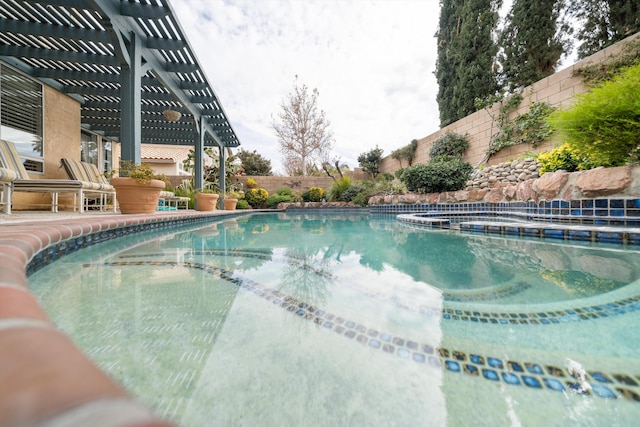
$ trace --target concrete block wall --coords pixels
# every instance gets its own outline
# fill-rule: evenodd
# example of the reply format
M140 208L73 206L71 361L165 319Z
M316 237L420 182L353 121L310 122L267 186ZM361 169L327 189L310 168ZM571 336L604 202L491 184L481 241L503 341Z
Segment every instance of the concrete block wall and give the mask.
M256 188L263 188L267 190L270 195L274 194L277 190L284 187L289 188L293 191L301 193L313 187L323 188L326 193L335 182L331 177L325 176L314 177L310 176L305 177L301 176L296 176L292 177L286 176L239 176L234 178L235 182L239 183L243 189L247 190L246 182L248 178L252 178L258 183ZM355 171L350 171L346 174L351 177L353 181L364 179L367 177L367 174L357 168Z
M638 38L640 33L600 51L582 60L571 66L533 84L522 91L523 100L518 110L511 113L509 118L515 118L518 114L527 113L531 102L546 102L556 108L570 105L576 95L586 92L587 88L583 83L581 78L572 76L573 71L589 64L600 63L619 52L628 41ZM441 136L449 132L469 135L470 145L463 159L475 167L485 160L486 154L492 135L499 131L492 117L497 117L500 110L500 103L495 103L489 112L482 110L478 111L439 130L419 140L415 158L413 164L428 163L429 159L429 152L434 142ZM551 150L559 141L551 139L533 147L529 144L522 144L504 149L486 161L486 165L495 165L506 161L510 161L527 152L539 152ZM406 162L401 163L387 155L383 160L380 171L393 174L398 169L407 166Z

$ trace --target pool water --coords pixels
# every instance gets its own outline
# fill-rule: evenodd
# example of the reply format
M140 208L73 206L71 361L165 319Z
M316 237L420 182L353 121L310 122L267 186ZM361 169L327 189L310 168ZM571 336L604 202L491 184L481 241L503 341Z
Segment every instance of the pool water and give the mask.
M467 426L556 425L633 425L640 414L640 333L640 252L630 247L461 234L455 231L418 229L401 225L393 218L354 214L250 214L200 226L181 227L158 234L144 233L111 241L69 255L30 276L31 287L57 326L68 334L103 369L161 415L187 426L270 425L312 426L433 425Z

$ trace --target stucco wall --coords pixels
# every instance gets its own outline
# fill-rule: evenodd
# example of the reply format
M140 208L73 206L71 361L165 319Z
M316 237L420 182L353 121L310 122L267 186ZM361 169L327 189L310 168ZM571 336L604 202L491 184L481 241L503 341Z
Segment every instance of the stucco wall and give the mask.
M326 176L314 177L309 177L297 176L293 177L283 176L240 176L234 178L236 182L240 183L243 189L246 189L246 182L248 178L254 178L258 183L257 188L263 188L267 190L270 195L275 193L279 189L285 187L289 188L295 192L302 192L314 187L323 188L326 192L333 185L334 181L331 177ZM368 175L359 169L347 173L354 181L366 178Z
M640 33L586 58L569 67L535 83L522 91L523 100L519 109L511 114L510 119L528 111L531 102L546 102L555 107L565 106L570 104L575 95L583 93L587 90L580 77L572 77L573 71L590 63L599 63L620 51L627 41L638 38ZM483 160L491 138L498 130L491 116L497 117L501 107L497 102L492 108L490 113L484 110L478 111L419 140L415 158L413 164L427 163L429 159L429 152L434 142L441 136L448 132L468 135L470 142L470 146L463 159L475 167ZM516 159L519 155L528 152L537 152L546 151L554 147L559 142L553 138L533 148L530 144L526 144L505 148L489 159L487 164L492 165ZM393 174L396 170L407 166L406 161L401 165L399 161L388 156L383 159L381 166L381 171Z
M67 175L60 166L60 158L65 157L80 160L81 138L80 132L81 124L80 104L75 100L45 85L43 90L44 116L44 174L30 174L32 179L66 179ZM49 193L22 193L16 192L12 198L17 204L26 203L49 204L51 199ZM22 208L20 206L16 206L17 211Z

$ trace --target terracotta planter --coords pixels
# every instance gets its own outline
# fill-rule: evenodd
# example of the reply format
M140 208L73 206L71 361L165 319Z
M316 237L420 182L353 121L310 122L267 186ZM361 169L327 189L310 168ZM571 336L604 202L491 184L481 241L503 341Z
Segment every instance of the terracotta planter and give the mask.
M165 188L165 182L158 180L152 180L145 184L138 183L135 179L126 177L115 177L110 180L116 191L116 197L121 213L126 214L148 214L156 212L160 193Z
M237 205L238 199L234 198L225 198L223 201L224 206L225 210L235 210Z
M219 196L218 194L210 193L195 193L196 206L196 210L201 211L215 211L216 207Z

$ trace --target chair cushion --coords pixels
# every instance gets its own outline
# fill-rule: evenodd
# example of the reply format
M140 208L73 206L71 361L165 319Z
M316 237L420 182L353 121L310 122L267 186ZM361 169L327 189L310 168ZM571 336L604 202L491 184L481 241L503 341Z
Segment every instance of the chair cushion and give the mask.
M17 152L13 143L9 141L1 140L0 138L0 166L12 170L18 174L18 179L26 180L30 179L29 175L24 166Z
M106 185L110 185L105 176L101 174L95 165L93 164L66 158L62 158L61 163L65 170L69 178L73 180L91 182Z
M17 180L19 176L18 177L18 173L10 169L4 168L0 168L0 182L5 183L6 183Z

